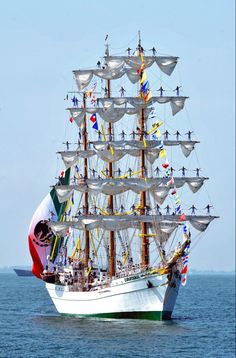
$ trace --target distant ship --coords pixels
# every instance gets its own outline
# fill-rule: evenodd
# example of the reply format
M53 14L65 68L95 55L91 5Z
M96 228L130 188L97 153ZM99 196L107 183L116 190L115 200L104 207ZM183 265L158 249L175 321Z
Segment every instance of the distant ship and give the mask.
M18 276L22 276L26 277L33 276L33 274L31 270L22 269L18 269L14 268L14 270L17 275Z
M59 152L66 167L60 174L57 182L35 212L30 225L29 234L29 247L33 262L32 274L46 282L46 287L57 309L61 314L70 315L116 318L144 318L158 320L171 318L180 285L185 285L190 244L194 231L203 232L216 217L210 214L211 205L206 205L207 213L196 214L194 204L189 208L185 198L181 204L182 188L186 183L192 193L196 193L208 178L199 174L200 168L195 169L196 175L185 175L185 167L180 168L182 175L175 174L172 165L184 165L178 153L173 157L179 145L185 157L190 155L198 141L191 139L192 130L187 133L187 139L180 139L181 134L177 130L175 140L169 140L169 131L161 132L159 128L163 125L164 129L174 127L174 120L167 128L164 119L160 120L153 105L170 103L170 108L166 108L167 114L164 118L168 120L184 108L186 97L179 94L179 86L175 89L176 95L164 95L162 86L159 90L160 95L152 96L147 79L147 69L155 62L161 71L170 76L176 66L178 57L168 56L156 56L156 49L152 49L152 56L145 56L139 33L138 46L133 54L118 56L111 56L107 44L103 63L97 62L97 68L73 71L78 88L75 92L69 92L64 100L68 100L70 93L79 95L72 98L73 106L68 108L71 116L69 120L78 126L79 134L78 142L73 151L68 147L76 141L64 142L67 150ZM116 96L117 90L124 82L130 95L125 95L126 90L121 86L119 98ZM132 84L136 84L135 88L121 79L125 74ZM135 115L133 119L123 119L122 125L118 122L126 115ZM120 79L118 85L112 84L115 79ZM184 214L185 210L192 210L191 214ZM94 76L96 82L89 84ZM190 230L189 223L193 228L193 234ZM171 162L167 157L168 152Z

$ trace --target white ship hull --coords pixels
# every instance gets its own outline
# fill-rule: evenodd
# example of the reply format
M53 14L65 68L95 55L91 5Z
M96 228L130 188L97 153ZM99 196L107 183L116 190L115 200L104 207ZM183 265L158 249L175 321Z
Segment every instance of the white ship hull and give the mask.
M83 292L76 291L72 291L72 286L66 286L46 283L46 287L51 298L58 312L64 315L89 316L115 318L139 318L160 320L165 319L170 319L174 308L180 284L180 274L176 273L169 282L166 275L145 275L145 277L141 274L113 280L110 286L99 290Z

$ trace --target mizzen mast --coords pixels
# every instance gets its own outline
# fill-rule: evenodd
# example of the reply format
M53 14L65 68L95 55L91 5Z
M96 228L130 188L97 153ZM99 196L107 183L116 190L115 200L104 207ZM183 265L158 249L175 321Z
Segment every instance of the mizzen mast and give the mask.
M85 252L84 261L86 268L88 265L90 254L90 248L89 231L85 229L84 231L85 243ZM83 143L83 148L86 152L87 148L87 134L86 115L86 111L85 112L84 110L83 127L82 135ZM88 202L88 193L89 192L85 191L84 196L84 215L88 215L89 211ZM84 179L88 179L88 159L84 157L84 171L83 173ZM84 92L83 95L83 106L85 110L86 110L86 92Z

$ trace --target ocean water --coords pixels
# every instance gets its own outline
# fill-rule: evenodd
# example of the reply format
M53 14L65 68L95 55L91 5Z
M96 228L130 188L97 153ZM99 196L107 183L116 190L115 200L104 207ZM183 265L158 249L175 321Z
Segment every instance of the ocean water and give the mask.
M172 320L162 322L142 320L83 319L67 317L60 317L57 313L42 282L33 277L20 278L14 274L0 274L0 358L13 358L84 357L186 357L215 357L235 357L235 276L229 274L215 275L189 275L186 287L182 287L179 294Z

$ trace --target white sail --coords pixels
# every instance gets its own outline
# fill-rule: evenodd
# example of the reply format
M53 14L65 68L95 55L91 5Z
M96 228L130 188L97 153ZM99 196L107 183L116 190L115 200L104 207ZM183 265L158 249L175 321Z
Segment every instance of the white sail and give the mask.
M87 86L88 86L94 75L103 79L107 80L120 79L125 73L132 83L137 83L140 77L137 71L141 64L141 60L139 56L132 56L128 57L122 56L106 56L106 62L107 66L103 69L77 70L73 71L77 85L79 90L83 90ZM177 57L167 56L145 56L145 66L149 67L155 62L161 70L163 72L168 75L171 75L177 63ZM132 67L130 68L126 68L125 65Z
M144 141L130 140L110 141L106 141L113 147L124 148L128 146L134 148L144 149L147 148L154 148L160 146L161 142L163 141L157 140L147 140L149 139L145 140L145 146L143 142ZM199 142L200 141L187 140L189 141L179 140L164 140L163 145L167 147L171 146L176 146L180 145L182 152L186 158L187 157L188 157L194 149L197 142L198 144ZM93 145L97 145L100 144L104 145L104 141L92 141Z
M170 220L168 218L164 218L160 220L160 217L154 217L150 215L146 215L140 216L135 215L115 216L111 215L107 216L92 216L82 216L78 217L78 221L68 222L49 222L49 226L50 226L55 235L64 236L69 229L73 229L84 230L84 229L91 230L98 228L103 229L107 231L114 230L123 230L131 228L136 229L140 229L140 223L143 222L147 223L151 227L158 227L159 230L166 234L168 233L169 237L174 230L174 229L178 227L179 223L177 218Z
M155 62L161 70L163 72L168 75L171 75L177 63L178 57L168 56L144 56L145 66L146 68L152 66ZM106 56L106 62L109 68L120 68L124 66L125 64L131 67L136 70L141 66L141 60L140 56Z
M141 191L150 191L158 203L162 204L167 196L170 189L173 188L173 185L170 186L166 185L166 179L162 178L150 178L144 179L140 178L112 179L95 179L86 179L80 180L79 184L69 185L60 185L55 186L59 201L63 202L69 199L72 194L74 190L81 192L89 192L95 194L115 195L123 193L130 190L138 194ZM198 191L204 182L207 178L202 177L190 178L180 178L176 177L175 180L175 186L178 188L182 187L186 182L194 193Z
M85 150L78 149L77 151L60 151L61 156L66 168L69 168L79 160L79 158L89 158L96 155L102 160L106 162L117 162L127 154L134 157L138 157L140 153L140 149L145 150L146 158L152 165L159 156L160 150L161 149L157 147L160 145L160 141L149 141L145 142L131 141L105 141L95 141L91 144L93 145L93 149L89 149ZM188 145L189 150L187 156L188 156L194 148L194 143ZM185 144L180 143L181 149ZM170 141L168 141L168 146L172 145ZM173 145L177 145L174 140ZM186 156L186 152L182 154Z
M127 107L123 108L119 108L113 107L112 105L108 107L100 108L96 107L83 109L84 108L69 108L70 113L73 119L79 127L82 125L84 118L85 113L87 113L91 115L95 113L99 115L105 122L111 123L115 123L121 120L124 116L125 115L134 115L139 113L139 109L137 108L129 108ZM149 114L152 110L152 108L146 108L144 112L145 118L147 118Z
M170 236L173 231L181 224L178 219L178 216L174 215L110 215L106 216L104 215L82 216L82 215L77 217L77 221L63 222L55 222L49 221L48 224L51 228L55 235L61 236L65 236L65 234L69 229L73 229L84 230L84 229L91 230L98 228L103 229L108 231L113 230L124 230L130 228L136 229L140 228L140 223L147 223L150 228L157 228ZM206 230L210 222L218 217L215 216L207 216L193 215L189 215L185 217L195 229L202 232Z
M185 102L188 97L184 96L152 96L148 102L146 102L140 97L121 97L121 99L118 97L109 98L109 101L110 105L116 105L121 106L119 105L129 104L140 110L140 109L156 103L161 104L163 104L170 103L173 115L177 114L180 110L181 111L184 107ZM102 104L108 104L107 99L103 98L98 98L98 102Z

